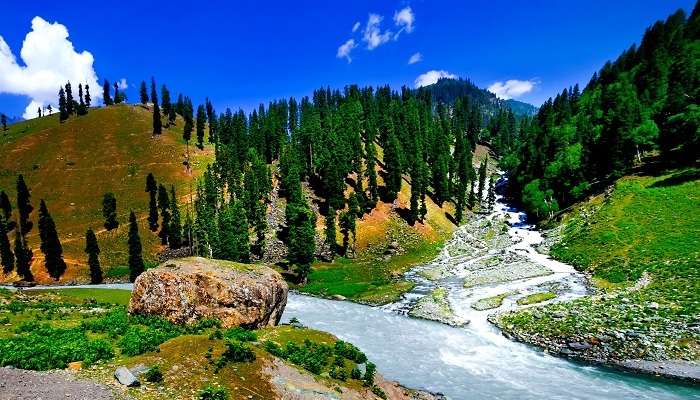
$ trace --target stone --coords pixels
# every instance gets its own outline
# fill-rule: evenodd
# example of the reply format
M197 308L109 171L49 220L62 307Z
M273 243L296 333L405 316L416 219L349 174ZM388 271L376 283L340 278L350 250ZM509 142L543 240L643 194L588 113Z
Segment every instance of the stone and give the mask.
M584 342L571 342L567 344L568 347L573 350L580 351L586 350L591 348L591 344Z
M131 314L156 315L178 324L192 324L203 319L218 319L224 328L239 326L250 328L258 328L275 325L279 322L287 301L288 287L281 275L272 269L262 265L244 264L198 257L191 257L172 260L144 272L135 281L128 309Z
M140 385L139 381L131 372L128 368L122 366L117 368L114 374L115 379L121 384L128 387L135 387Z

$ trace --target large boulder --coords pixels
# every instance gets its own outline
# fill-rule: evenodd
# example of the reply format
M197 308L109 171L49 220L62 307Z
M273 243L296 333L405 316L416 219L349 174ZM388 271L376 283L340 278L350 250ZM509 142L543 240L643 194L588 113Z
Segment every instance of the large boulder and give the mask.
M276 325L280 319L287 301L288 286L279 273L266 266L245 264L194 257L167 261L156 268L145 271L135 281L129 305L129 312L133 314L156 315L178 324L190 324L205 318L214 318L220 320L224 328L239 326L255 328Z

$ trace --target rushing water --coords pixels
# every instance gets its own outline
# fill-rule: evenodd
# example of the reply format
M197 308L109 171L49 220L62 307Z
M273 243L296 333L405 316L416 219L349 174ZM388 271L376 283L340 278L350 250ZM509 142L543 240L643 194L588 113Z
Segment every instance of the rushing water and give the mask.
M373 307L347 302L328 300L290 293L283 319L298 318L304 325L328 332L355 344L367 354L384 376L408 386L443 393L453 400L490 399L650 399L700 399L700 388L680 385L572 362L546 354L532 347L506 339L485 318L495 311L475 311L470 306L475 300L517 289L521 295L540 290L538 284L557 282L564 288L556 301L579 297L587 293L583 278L570 266L555 261L537 252L533 246L542 240L540 233L524 222L524 214L510 208L498 198L495 210L488 218L507 218L511 226L508 233L513 240L505 249L493 250L472 258L452 255L453 251L464 245L468 231L463 228L458 229L441 254L428 266L450 262L450 275L436 282L420 278L420 267L406 275L417 283L415 290L405 295L401 301L384 307ZM484 257L511 252L553 271L549 275L465 289L461 280L471 264ZM456 328L434 322L410 318L405 315L413 303L436 286L447 287L449 301L456 315L471 322L465 328ZM513 298L508 298L498 311L517 307ZM131 290L132 284L113 284L100 287Z

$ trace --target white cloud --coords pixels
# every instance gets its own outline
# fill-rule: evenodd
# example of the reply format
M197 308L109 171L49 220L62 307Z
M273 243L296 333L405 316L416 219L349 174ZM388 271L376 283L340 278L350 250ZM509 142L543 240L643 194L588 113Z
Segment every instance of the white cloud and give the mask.
M409 58L408 63L410 65L415 64L422 61L423 59L423 57L421 53L420 52L416 52Z
M121 78L121 80L117 82L118 88L124 90L128 88L129 87L127 83L126 78Z
M28 96L32 100L25 110L24 117L29 118L36 116L37 108L49 104L55 105L57 101L57 94L60 86L70 81L74 87L81 83L90 85L93 99L101 97L96 73L93 66L94 60L93 55L89 51L76 52L70 39L67 28L63 25L56 22L50 24L39 16L32 18L32 30L25 36L20 54L24 65L20 65L4 39L0 35L0 93Z
M404 31L408 33L412 32L414 28L415 16L410 6L395 12L393 19L396 26L400 28L394 37L394 40L397 40L400 34Z
M505 82L499 81L494 83L488 87L488 90L493 93L498 97L505 100L518 97L533 90L537 82L534 80L520 80L512 79Z
M361 24L358 20L353 26L352 31L352 33L354 33L360 28Z
M337 51L336 57L339 58L346 58L348 62L349 63L353 62L352 61L350 54L355 47L357 47L357 46L354 39L350 39L347 41L338 48Z
M439 79L443 78L447 78L456 79L457 76L444 70L432 70L420 75L415 79L414 86L417 88L429 85L436 83Z
M372 50L390 40L392 36L392 32L388 30L384 32L381 31L381 24L383 17L377 14L371 14L369 15L367 24L363 32L363 41L367 43L367 49Z

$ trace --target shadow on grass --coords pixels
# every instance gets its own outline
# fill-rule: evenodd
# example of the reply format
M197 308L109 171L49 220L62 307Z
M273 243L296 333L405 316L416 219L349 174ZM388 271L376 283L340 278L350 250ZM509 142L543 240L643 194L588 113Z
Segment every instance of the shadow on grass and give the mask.
M654 188L674 186L682 184L688 182L700 179L700 169L691 169L676 173L667 178L656 182L648 187Z

